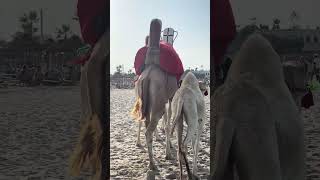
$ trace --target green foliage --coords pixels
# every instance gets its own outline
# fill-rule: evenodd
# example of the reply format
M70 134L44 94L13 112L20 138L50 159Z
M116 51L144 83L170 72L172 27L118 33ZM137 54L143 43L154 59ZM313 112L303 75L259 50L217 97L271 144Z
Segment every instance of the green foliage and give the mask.
M91 48L91 46L90 45L86 45L84 46L83 46L77 49L77 55L80 56L88 53Z
M312 91L318 91L320 88L320 83L318 81L314 80L313 81L309 83L307 87L309 88L307 89L310 89Z
M62 39L64 40L68 39L68 35L69 36L71 32L70 27L69 25L63 24L59 29L58 27L56 32L57 36L57 40L58 39L64 38Z

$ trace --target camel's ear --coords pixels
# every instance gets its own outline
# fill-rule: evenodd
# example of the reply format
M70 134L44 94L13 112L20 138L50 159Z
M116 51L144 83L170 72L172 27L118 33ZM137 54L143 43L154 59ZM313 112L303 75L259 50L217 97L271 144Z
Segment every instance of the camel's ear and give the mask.
M178 85L179 89L181 86L182 80L179 80Z
M206 90L204 93L205 97L206 96L208 95L208 91Z

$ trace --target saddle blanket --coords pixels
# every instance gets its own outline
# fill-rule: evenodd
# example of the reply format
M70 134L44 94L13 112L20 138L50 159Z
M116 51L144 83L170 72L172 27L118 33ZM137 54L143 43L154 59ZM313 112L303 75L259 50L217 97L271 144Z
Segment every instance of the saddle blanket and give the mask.
M184 71L183 65L178 55L172 46L163 41L160 41L160 60L159 65L160 63L160 68L165 71L176 76L177 80L179 80ZM135 58L134 67L137 75L140 75L142 72L145 59L147 50L147 46L140 48L137 53Z

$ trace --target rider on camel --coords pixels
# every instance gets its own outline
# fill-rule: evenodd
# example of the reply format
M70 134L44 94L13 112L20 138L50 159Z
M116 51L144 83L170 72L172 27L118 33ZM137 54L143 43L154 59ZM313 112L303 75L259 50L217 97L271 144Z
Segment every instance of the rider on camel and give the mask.
M166 42L162 40L160 40L160 60L159 64L161 68L162 69L167 72L176 76L178 82L180 78L184 71L183 65L178 55L174 49L173 46ZM134 64L136 75L139 76L142 72L144 68L145 64L145 59L148 47L149 37L150 36L147 36L145 42L145 46L139 49L136 55Z

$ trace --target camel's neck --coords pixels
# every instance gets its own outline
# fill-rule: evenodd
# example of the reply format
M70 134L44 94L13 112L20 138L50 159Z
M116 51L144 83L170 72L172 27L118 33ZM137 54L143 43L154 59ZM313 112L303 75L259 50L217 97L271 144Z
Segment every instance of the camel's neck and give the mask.
M160 63L160 48L156 47L149 47L146 54L145 64L147 65L152 64L159 65Z

